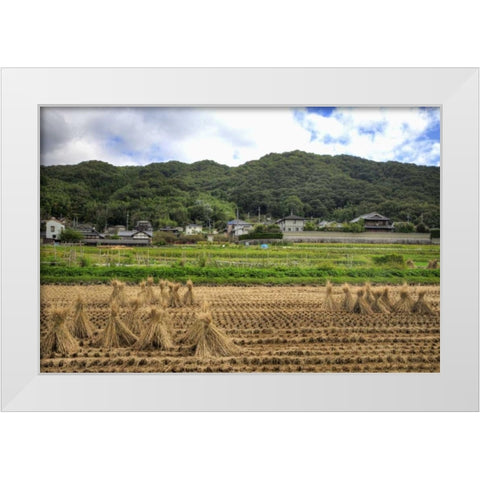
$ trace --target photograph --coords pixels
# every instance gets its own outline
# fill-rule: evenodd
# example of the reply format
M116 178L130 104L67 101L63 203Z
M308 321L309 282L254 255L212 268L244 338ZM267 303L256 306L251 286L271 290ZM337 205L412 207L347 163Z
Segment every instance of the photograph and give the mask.
M39 106L40 180L40 373L413 373L440 373L440 207L441 109L437 106L366 107L348 106L211 107L131 106L61 106Z

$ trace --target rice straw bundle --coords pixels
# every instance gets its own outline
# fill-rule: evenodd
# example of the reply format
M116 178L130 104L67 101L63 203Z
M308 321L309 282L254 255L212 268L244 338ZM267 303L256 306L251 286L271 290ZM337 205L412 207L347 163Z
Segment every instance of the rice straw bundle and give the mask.
M373 304L375 300L372 290L370 282L366 282L365 285L365 299L369 305L372 305Z
M365 292L362 288L357 291L357 297L353 310L354 313L365 314L371 314L373 313L372 309L368 303L367 302L364 296Z
M407 260L406 264L408 268L415 268L415 266L414 262L410 259L408 260Z
M141 334L143 325L139 315L139 310L142 304L138 296L137 298L131 299L129 303L129 308L125 320L125 325L135 334Z
M338 307L334 299L333 294L333 289L332 284L328 281L327 280L326 287L326 294L325 299L324 306L327 311L337 311Z
M193 286L193 282L189 279L186 283L187 290L185 294L184 293L183 301L184 305L189 306L190 306L194 305Z
M117 303L112 303L110 317L100 339L100 345L107 348L115 348L129 346L136 342L138 338L119 318L119 309Z
M71 331L74 336L82 339L86 338L90 338L93 334L93 326L89 320L86 314L85 309L85 303L83 297L80 295L78 295L75 305L74 317L71 326Z
M123 306L126 304L125 285L123 282L116 280L118 279L113 279L111 282L112 288L113 286L113 291L110 297L110 303L116 303L121 306Z
M119 289L118 298L118 302L120 306L124 306L128 304L127 297L125 291L125 283L123 282L119 282L118 291Z
M177 307L181 307L181 301L179 293L180 284L176 283L171 283L169 286L170 291L169 306L172 307L176 308Z
M141 281L139 285L140 286L140 290L137 295L137 297L141 305L144 306L147 301L146 283L145 281Z
M427 264L427 269L437 269L438 267L438 260L433 260L429 261L428 266Z
M425 298L426 291L423 290L418 292L418 298L416 301L413 305L412 309L412 313L425 314L433 314L434 312L432 308L429 304L425 299L424 296Z
M154 285L154 281L153 277L149 276L147 279L146 283L145 292L145 296L146 302L152 304L156 302L156 297L154 293L153 287Z
M379 290L375 290L374 292L373 290L374 301L372 305L371 305L373 312L378 313L389 313L390 311L388 307L383 303L381 296L382 296L382 292Z
M152 308L150 315L150 319L144 331L134 346L135 349L142 350L151 348L155 348L163 350L172 348L173 344L167 322L166 311L162 309Z
M344 284L346 285L343 285L342 289L345 295L343 300L341 306L342 309L348 312L353 312L354 304L355 306L355 301L352 295L350 288L348 284Z
M389 287L385 287L380 297L383 304L390 310L393 308L393 304L390 298L390 292Z
M189 347L192 354L199 357L222 356L230 356L238 352L238 348L226 334L213 324L212 317L210 312L200 312L192 325L188 330L183 340Z
M160 296L159 300L162 305L166 303L168 304L169 298L169 294L167 290L168 286L166 281L164 280L159 280L158 284L160 289Z
M408 290L407 284L404 284L400 291L400 299L392 306L392 311L396 313L411 313L414 302L410 296Z
M66 324L66 320L68 312L67 309L61 308L55 308L52 313L52 318L53 324L41 343L41 356L44 357L51 355L54 351L64 356L66 356L77 351L78 349L78 344L76 340L69 331Z

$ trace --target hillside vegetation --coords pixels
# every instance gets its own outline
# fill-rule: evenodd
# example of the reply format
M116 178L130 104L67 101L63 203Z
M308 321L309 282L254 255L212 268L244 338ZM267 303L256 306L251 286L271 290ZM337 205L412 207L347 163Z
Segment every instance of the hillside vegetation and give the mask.
M376 210L396 221L424 222L428 227L440 227L440 167L430 167L394 162L381 163L347 155L331 156L294 151L281 154L270 154L237 167L230 167L208 160L187 164L176 161L156 163L141 167L118 167L96 160L70 165L41 167L41 214L43 219L51 216L77 218L79 222L91 222L102 228L106 225L125 224L128 211L131 226L136 220L149 219L155 228L165 225L183 225L190 222L209 223L220 228L234 216L238 206L241 218L257 219L259 206L262 219L269 216L275 218L291 213L330 220L347 221L358 215Z

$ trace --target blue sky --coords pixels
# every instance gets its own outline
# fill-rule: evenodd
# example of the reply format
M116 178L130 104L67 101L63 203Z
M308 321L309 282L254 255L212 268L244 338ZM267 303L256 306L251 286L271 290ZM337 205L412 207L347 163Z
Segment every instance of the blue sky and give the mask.
M381 108L335 107L328 106L300 108L165 108L159 107L111 108L55 107L41 108L41 161L43 165L73 164L92 159L101 160L117 165L138 165L175 160L189 163L206 159L233 166L257 159L271 152L278 153L295 150L331 155L349 154L380 162L391 160L422 165L440 165L440 110L434 107L398 108Z

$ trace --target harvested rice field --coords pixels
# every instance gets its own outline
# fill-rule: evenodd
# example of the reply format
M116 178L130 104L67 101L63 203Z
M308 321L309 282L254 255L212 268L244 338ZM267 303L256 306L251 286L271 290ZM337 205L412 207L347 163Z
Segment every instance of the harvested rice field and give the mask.
M151 280L135 286L121 284L80 286L41 285L41 320L40 325L41 353L40 368L43 373L96 373L256 372L440 372L440 291L438 286L387 287L376 285L371 287L313 286L180 286Z

